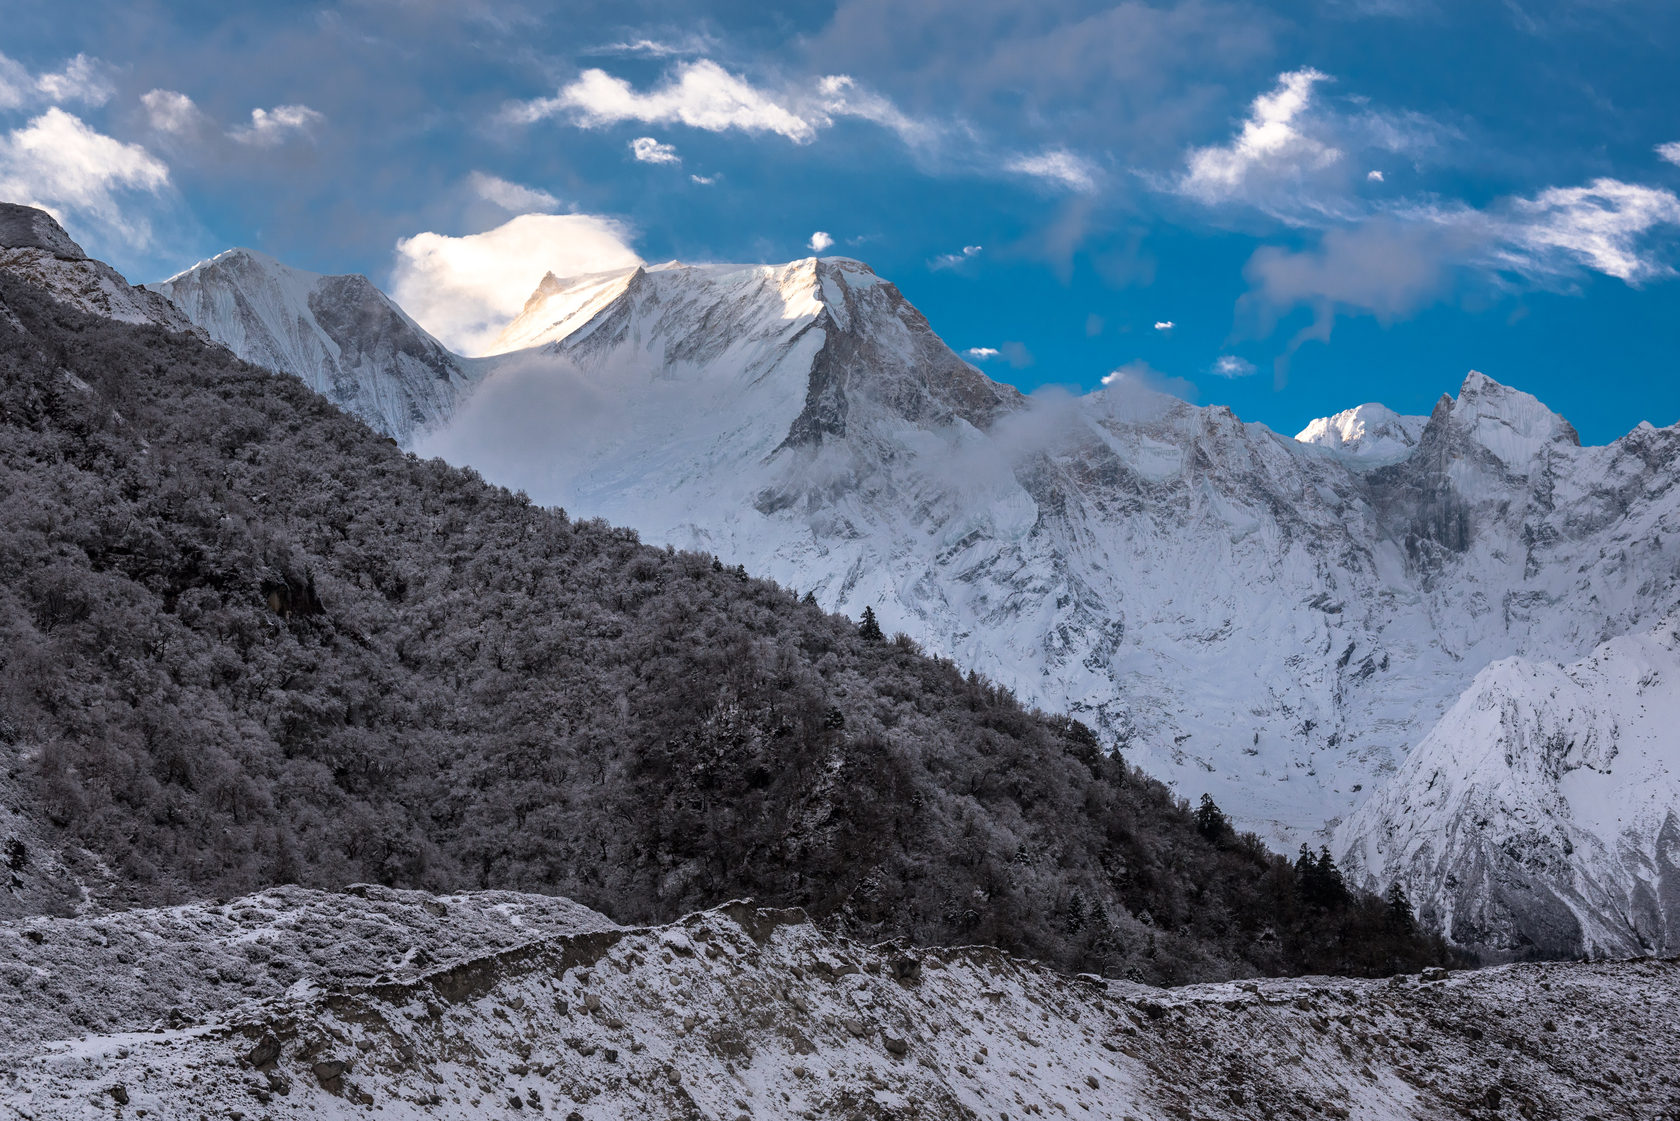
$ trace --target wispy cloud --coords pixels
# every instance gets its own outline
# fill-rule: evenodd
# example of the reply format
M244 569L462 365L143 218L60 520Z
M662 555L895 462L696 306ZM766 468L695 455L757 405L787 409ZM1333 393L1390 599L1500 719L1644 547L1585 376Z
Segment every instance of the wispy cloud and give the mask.
M1097 175L1094 165L1084 157L1064 149L1055 149L1032 155L1017 156L1007 161L1004 166L1007 171L1028 176L1059 187L1083 193L1093 192L1097 186Z
M236 127L228 131L229 138L239 143L257 147L276 147L295 137L312 138L313 130L325 120L324 114L304 105L280 105L270 109L254 108L251 112L251 123L247 126Z
M997 348L981 346L969 348L963 353L973 361L984 362L999 357L1001 353Z
M1658 144L1654 150L1660 159L1680 167L1680 141Z
M1167 320L1162 321L1156 321L1153 325L1153 329L1158 332L1170 332L1176 325L1173 321Z
M186 135L200 129L206 120L205 116L189 96L179 92L159 88L142 95L141 102L151 128L159 132L175 135Z
M103 105L112 98L113 88L104 63L80 53L68 61L60 70L35 73L4 54L0 54L0 109L28 109L49 104L80 104L95 107Z
M970 245L962 247L959 252L942 254L934 258L928 262L928 268L935 270L954 269L974 259L982 253L983 247L979 245Z
M1529 199L1515 199L1502 218L1496 218L1496 228L1508 243L1500 252L1501 259L1521 272L1568 273L1577 265L1635 284L1674 273L1674 268L1648 248L1645 236L1658 227L1680 225L1680 199L1671 191L1601 177L1586 186L1548 189Z
M505 179L475 170L469 177L468 186L476 196L514 214L549 212L559 209L560 201L556 196L544 190L515 183Z
M713 185L716 182L717 176L705 176L696 173L690 175L690 179L694 184L705 186Z
M680 164L681 160L674 146L660 141L652 137L638 137L630 141L629 146L636 161L654 164Z
M1216 359L1210 368L1210 372L1218 376L1228 378L1238 378L1250 376L1257 372L1257 367L1251 362L1238 356L1230 355L1222 355Z

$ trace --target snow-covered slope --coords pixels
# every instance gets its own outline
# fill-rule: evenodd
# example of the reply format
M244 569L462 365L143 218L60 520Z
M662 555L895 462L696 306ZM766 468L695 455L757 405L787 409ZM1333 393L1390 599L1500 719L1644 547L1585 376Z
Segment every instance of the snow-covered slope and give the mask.
M1120 383L1084 397L1023 397L958 359L895 288L858 262L836 258L769 267L668 265L570 281L547 278L505 340L521 346L451 425L420 445L542 499L637 528L651 540L713 551L853 615L872 605L884 624L1014 687L1029 700L1079 715L1191 798L1208 791L1238 820L1291 847L1362 803L1488 664L1511 655L1570 660L1610 637L1653 625L1680 601L1680 493L1674 489L1680 430L1642 427L1609 447L1582 448L1572 428L1533 397L1474 372L1425 419L1368 406L1313 424L1300 440Z
M251 250L234 248L150 288L167 297L208 334L247 361L299 377L313 389L383 433L405 444L416 432L447 418L482 373L482 365L453 354L416 324L365 277L358 275L326 276L295 269Z
M1565 665L1511 658L1485 668L1381 791L1342 824L1336 839L1354 876L1382 885L1399 880L1423 914L1460 941L1507 954L1589 952L1614 956L1674 951L1680 940L1680 618L1671 618L1651 632L1613 638L1582 660Z
M172 330L193 330L193 324L166 299L143 288L132 286L107 264L90 258L49 214L37 208L0 201L0 270L11 272L50 292L53 296L87 312L128 323L153 323Z
M1359 461L1373 464L1390 463L1405 458L1416 445L1428 418L1401 415L1380 404L1368 403L1332 416L1315 419L1294 438L1298 441L1350 455Z
M506 938L518 916L555 912L564 902L496 894L439 900L454 925L484 932L469 953L423 968L382 964L401 945L390 913L417 901L309 894L315 924L290 934L286 898L268 894L218 907L0 926L1 965L26 994L0 1041L0 1106L37 1121L104 1115L449 1118L536 1116L603 1121L637 1118L1088 1118L1195 1117L1218 1121L1286 1116L1388 1121L1393 1118L1667 1116L1679 1091L1680 968L1673 962L1515 966L1376 982L1310 978L1161 989L1057 974L993 950L866 946L827 934L793 913L734 903L660 928L622 929L591 921L589 911L530 927L527 939ZM190 995L234 988L278 962L300 978L283 991L200 1005ZM319 923L335 914L344 931L376 930L381 952L347 959ZM95 984L62 985L55 975L86 948L115 962ZM251 911L261 922L228 923Z

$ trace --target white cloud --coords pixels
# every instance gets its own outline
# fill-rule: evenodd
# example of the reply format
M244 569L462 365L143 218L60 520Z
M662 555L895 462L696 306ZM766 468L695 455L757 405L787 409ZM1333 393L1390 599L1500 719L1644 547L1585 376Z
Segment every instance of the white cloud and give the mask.
M983 247L979 245L963 246L960 252L943 254L929 261L928 268L935 270L950 269L955 268L976 257L982 252Z
M918 149L938 141L941 130L931 123L909 116L898 109L888 98L863 88L848 75L835 75L821 78L817 84L824 124L829 123L827 117L852 117L870 122L893 131L907 144Z
M141 103L147 114L150 127L159 132L180 135L194 131L201 126L204 116L189 96L179 92L161 89L154 89L141 96Z
M964 353L972 360L983 362L997 357L1001 354L998 349L990 347L975 347L967 349Z
M1005 164L1005 170L1032 177L1079 192L1092 192L1097 186L1096 172L1088 160L1069 151L1057 149L1035 155L1014 157Z
M475 171L469 176L469 188L479 197L515 214L552 212L560 207L560 200L547 191L522 185L483 172Z
M1643 236L1658 226L1680 226L1680 198L1670 191L1602 177L1583 187L1549 188L1533 198L1513 201L1502 232L1509 245L1501 252L1505 262L1524 271L1567 271L1569 261L1633 284L1675 271L1643 246Z
M56 106L0 139L0 197L95 221L137 246L148 243L151 231L144 220L134 218L118 203L117 193L125 191L159 194L169 186L169 168L140 145L124 143L94 130L77 117Z
M691 181L699 185L713 185L716 181L716 176L704 176L697 174L690 174Z
M771 132L802 144L814 139L818 127L769 94L758 89L709 60L703 59L680 65L674 77L648 92L637 92L628 82L598 69L587 69L553 98L539 99L514 107L514 118L529 122L567 112L583 127L595 127L629 121L651 124L680 124L713 132L737 128L749 132Z
M864 88L848 75L827 75L791 91L779 92L757 86L706 58L681 63L660 83L645 91L637 91L625 80L598 69L587 69L552 97L513 104L507 114L517 122L529 123L563 114L582 127L597 127L632 121L647 124L679 124L714 132L738 129L750 133L769 133L802 144L812 142L821 130L831 127L839 117L868 121L895 132L906 143L920 149L938 139L940 128L901 112L888 98Z
M269 110L254 108L251 113L251 125L230 129L228 136L237 142L257 147L276 147L294 135L311 136L313 129L326 119L322 114L304 105L281 105Z
M1153 329L1158 332L1171 331L1175 326L1174 321L1156 321L1153 325Z
M661 142L651 137L639 137L632 140L629 145L634 157L637 161L655 164L680 164L681 160L674 146Z
M1383 182L1385 179L1384 173L1380 170L1373 169L1367 173L1367 180L1373 182Z
M0 109L23 109L50 103L79 103L97 107L104 104L112 97L113 89L105 75L106 67L99 61L80 54L69 60L60 71L31 74L25 66L0 53Z
M1237 136L1228 144L1191 150L1187 160L1188 167L1178 186L1185 193L1210 204L1241 195L1254 179L1298 178L1303 173L1324 169L1341 159L1341 150L1303 131L1300 123L1312 102L1314 85L1328 79L1324 73L1308 68L1280 74L1275 89L1255 98Z
M506 324L516 316L544 275L551 271L563 277L638 265L640 257L629 247L629 229L615 220L595 216L526 214L482 234L454 237L427 232L397 242L391 296L417 321L452 348L467 354L482 353Z
M1659 158L1680 167L1680 141L1657 145L1655 151Z
M815 252L820 253L832 247L835 240L825 231L814 231L808 242L808 247Z
M1221 377L1232 378L1246 377L1255 374L1257 369L1253 363L1238 356L1230 355L1222 355L1212 365L1211 372Z

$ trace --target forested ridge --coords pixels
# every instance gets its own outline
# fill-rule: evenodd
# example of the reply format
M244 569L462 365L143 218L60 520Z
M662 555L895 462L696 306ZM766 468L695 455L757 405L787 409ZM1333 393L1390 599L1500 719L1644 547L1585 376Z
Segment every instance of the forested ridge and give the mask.
M642 546L632 533L534 506L464 470L407 455L290 378L275 376L191 337L88 317L0 275L0 471L0 801L0 841L12 883L0 909L68 909L84 884L109 906L236 894L283 881L328 888L362 880L437 890L489 887L564 894L624 921L654 921L737 896L806 907L857 936L994 944L1070 967L1169 983L1259 972L1383 972L1442 960L1443 944L1414 927L1405 904L1348 890L1326 858L1283 859L1104 751L1080 723L1026 710L1005 690L836 615L702 555Z

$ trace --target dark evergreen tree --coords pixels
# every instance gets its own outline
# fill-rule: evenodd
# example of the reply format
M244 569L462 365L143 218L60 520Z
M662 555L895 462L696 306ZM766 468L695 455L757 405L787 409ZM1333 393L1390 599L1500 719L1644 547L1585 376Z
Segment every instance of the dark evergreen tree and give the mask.
M1204 793L1194 816L1197 831L1210 842L1217 844L1222 843L1234 833L1227 817L1216 804L1210 794Z
M876 642L883 641L884 635L871 606L865 606L859 628L859 635L866 640Z

